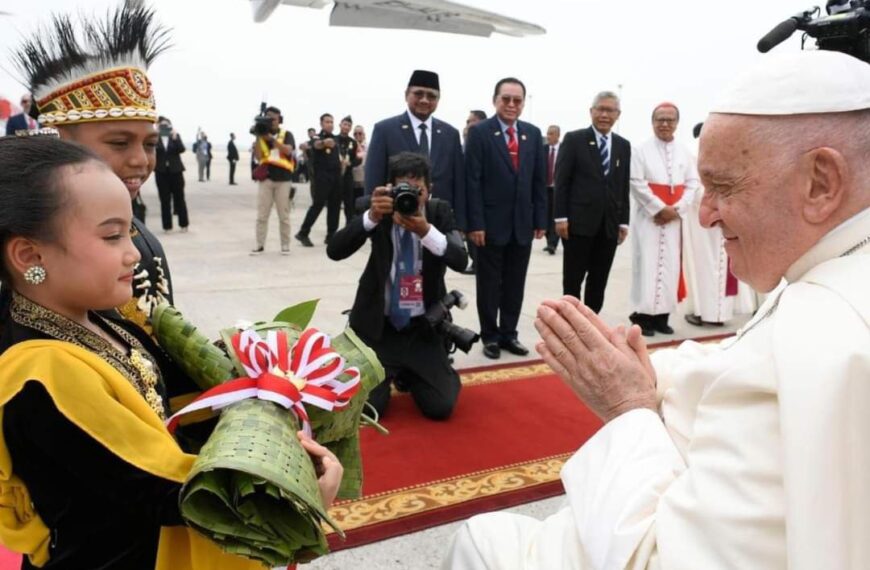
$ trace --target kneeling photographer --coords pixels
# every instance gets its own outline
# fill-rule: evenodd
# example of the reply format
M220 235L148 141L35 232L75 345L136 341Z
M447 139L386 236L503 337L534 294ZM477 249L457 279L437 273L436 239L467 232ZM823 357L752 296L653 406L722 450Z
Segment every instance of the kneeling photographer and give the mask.
M351 257L371 238L371 254L360 281L350 318L350 326L377 354L387 372L387 379L370 394L369 402L382 414L389 403L391 379L409 391L423 414L430 419L446 419L452 412L460 390L460 378L449 362L446 344L449 328L442 325L447 314L445 307L462 295L447 295L444 279L446 266L460 272L467 265L467 254L455 224L450 204L440 199L430 199L430 167L427 158L415 153L401 152L389 160L390 186L375 188L368 209L335 234L328 244L327 253L333 261ZM462 339L456 343L462 349Z
M256 230L256 247L251 251L252 255L263 254L273 203L278 213L281 253L285 255L290 254L290 201L292 173L295 169L295 161L294 157L295 141L292 133L282 128L283 118L279 109L273 106L266 107L265 102L250 131L256 138L253 148L253 154L258 164L251 175L258 183Z

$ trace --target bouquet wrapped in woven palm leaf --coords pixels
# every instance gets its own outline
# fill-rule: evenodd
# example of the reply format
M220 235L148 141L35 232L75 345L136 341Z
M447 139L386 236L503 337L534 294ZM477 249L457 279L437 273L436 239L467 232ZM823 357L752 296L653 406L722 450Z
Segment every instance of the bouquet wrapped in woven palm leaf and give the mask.
M230 552L261 560L272 567L312 559L327 552L323 523L341 532L323 510L313 464L295 435L300 426L312 432L314 438L336 454L345 470L339 497L359 497L362 476L358 434L362 412L368 392L383 380L384 372L374 353L349 330L331 340L313 329L303 331L314 309L310 303L284 310L273 322L254 325L241 332L238 328L220 331L225 350L211 343L171 306L159 306L153 315L154 332L161 345L207 393L192 408L210 407L223 409L215 431L203 447L181 492L181 514L188 523Z

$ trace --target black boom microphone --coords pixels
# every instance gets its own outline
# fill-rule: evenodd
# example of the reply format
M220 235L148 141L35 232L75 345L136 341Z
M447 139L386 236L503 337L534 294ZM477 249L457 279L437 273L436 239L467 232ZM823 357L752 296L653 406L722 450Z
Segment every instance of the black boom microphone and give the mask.
M757 48L760 53L766 53L773 48L790 37L798 28L799 22L797 17L792 17L780 23L769 32L765 36L758 41Z

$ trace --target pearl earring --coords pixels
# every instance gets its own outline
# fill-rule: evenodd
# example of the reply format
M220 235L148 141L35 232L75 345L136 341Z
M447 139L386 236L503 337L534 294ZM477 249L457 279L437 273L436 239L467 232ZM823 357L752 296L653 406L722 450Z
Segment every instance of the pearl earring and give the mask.
M46 271L42 266L36 265L30 267L25 271L23 275L26 282L33 285L38 285L44 282L46 278Z

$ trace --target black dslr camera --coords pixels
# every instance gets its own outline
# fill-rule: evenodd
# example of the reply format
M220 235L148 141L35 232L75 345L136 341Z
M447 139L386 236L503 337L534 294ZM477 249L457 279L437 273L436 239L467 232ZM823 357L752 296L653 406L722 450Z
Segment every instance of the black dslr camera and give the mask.
M269 134L272 132L273 122L272 118L268 117L266 114L266 110L267 106L266 102L261 102L260 108L260 112L254 119L254 123L249 132L255 136L264 136Z
M760 52L765 53L791 36L794 31L803 30L802 48L808 36L814 38L819 49L826 50L839 51L870 63L870 0L828 0L826 7L827 14L822 16L819 7L799 13L779 24L759 41L757 47Z
M407 183L403 182L393 186L391 196L394 200L393 205L393 209L401 215L412 216L418 211L420 190L419 188Z
M449 310L457 305L460 309L465 309L468 305L467 298L457 290L452 290L440 301L432 305L425 314L425 318L431 327L445 339L448 353L453 353L457 348L467 353L480 338L478 334L473 331L454 324Z

